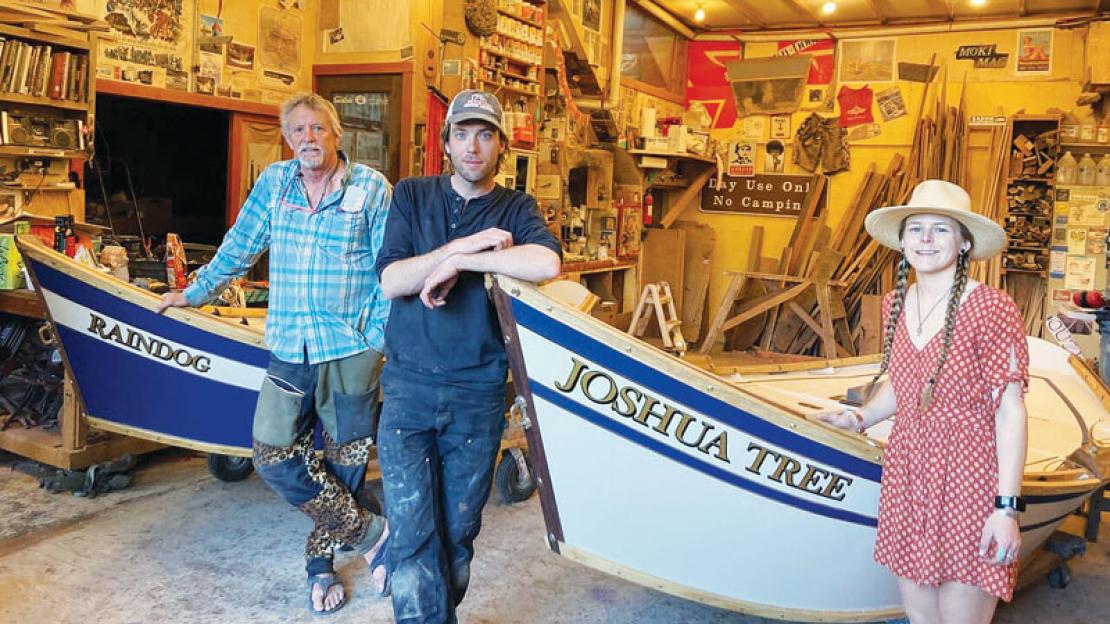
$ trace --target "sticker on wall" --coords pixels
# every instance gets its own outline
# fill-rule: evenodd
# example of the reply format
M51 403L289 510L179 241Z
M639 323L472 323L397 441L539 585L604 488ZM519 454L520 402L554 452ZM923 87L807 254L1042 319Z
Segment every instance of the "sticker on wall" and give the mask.
M839 91L837 97L841 112L839 122L840 127L844 128L873 123L874 119L872 114L873 92L869 86L865 86L858 89L846 86L842 86Z
M848 132L847 137L848 141L854 142L867 140L877 137L881 135L881 126L877 123L871 123L854 127Z
M809 39L807 40L789 40L779 41L776 56L790 56L798 54L806 54L812 59L806 85L829 85L832 81L835 63L835 41L831 39Z
M224 20L219 17L201 14L198 39L199 49L203 52L221 54L223 53L223 45L228 42L228 38L224 34Z
M907 113L905 103L902 95L899 86L895 85L876 94L877 101L883 122L888 122L906 115Z
M712 128L719 129L732 128L737 118L737 114L732 90L726 76L726 62L740 59L739 43L733 42L711 41L690 41L687 48L687 70L686 109L696 103L702 105L709 113L712 119Z
M765 152L763 162L763 171L766 173L782 173L784 169L784 156L785 148L783 142L778 140L770 140L764 148Z
M1108 230L1107 228L1089 228L1087 238L1087 250L1085 254L1095 256L1106 254Z
M1053 29L1031 29L1017 31L1016 58L1015 72L1022 75L1045 74L1051 74L1051 69L1053 34Z
M753 142L747 141L738 141L730 144L729 157L727 171L728 175L734 177L749 177L754 176L755 172L754 160L755 156L755 146Z
M1081 256L1087 254L1087 246L1088 230L1085 228L1068 228L1067 245L1067 251L1069 255L1076 255Z
M770 117L770 139L787 139L790 137L791 119L790 115L780 115Z
M956 60L973 60L973 68L1001 68L1006 66L1009 57L1008 53L998 53L996 44L976 44L959 46L955 54Z
M1094 289L1094 282L1096 267L1096 258L1083 256L1082 257L1068 256L1067 261L1065 275L1065 287L1069 289L1078 290L1090 290Z
M894 80L895 55L896 51L896 39L892 38L875 39L840 40L838 78L841 83L860 82L890 82Z
M1051 297L1053 302L1062 303L1067 303L1072 301L1072 294L1070 290L1064 289L1052 289Z
M1049 265L1050 277L1056 279L1063 279L1065 276L1067 260L1067 250L1054 248L1050 252L1050 263Z
M747 116L742 119L739 138L760 141L766 137L767 127L767 118L763 116Z
M833 100L830 96L830 86L806 86L801 105L801 110L821 111L833 111Z

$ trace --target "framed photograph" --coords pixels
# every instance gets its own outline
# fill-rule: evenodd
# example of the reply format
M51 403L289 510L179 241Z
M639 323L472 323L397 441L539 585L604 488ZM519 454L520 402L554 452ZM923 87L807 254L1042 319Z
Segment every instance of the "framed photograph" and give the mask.
M767 115L791 113L798 110L805 88L811 60L805 56L773 57L727 62L726 73L735 101L738 117L743 117L754 114Z
M255 50L254 46L242 44L234 41L228 44L226 48L226 63L228 67L244 69L253 69L254 65Z
M846 40L840 41L840 48L838 56L839 66L838 78L841 83L864 82L892 82L895 78L896 38L873 39Z
M770 117L770 139L786 139L790 138L791 126L791 119L789 115L781 115Z
M583 0L582 21L583 27L596 33L600 33L602 20L602 4L601 0Z

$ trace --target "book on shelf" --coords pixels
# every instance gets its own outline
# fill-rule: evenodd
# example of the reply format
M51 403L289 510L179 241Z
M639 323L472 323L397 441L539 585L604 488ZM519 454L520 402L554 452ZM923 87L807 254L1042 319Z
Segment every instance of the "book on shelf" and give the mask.
M0 37L0 92L81 103L87 102L89 61L88 53L67 51L48 44L36 44L8 37Z

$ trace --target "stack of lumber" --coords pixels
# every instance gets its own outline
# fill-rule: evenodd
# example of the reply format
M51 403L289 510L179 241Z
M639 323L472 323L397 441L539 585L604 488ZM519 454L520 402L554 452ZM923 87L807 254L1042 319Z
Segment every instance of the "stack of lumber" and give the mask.
M6 27L3 34L39 39L51 36L64 40L74 40L79 43L88 42L88 32L93 31L105 32L109 30L109 23L95 16L42 5L30 5L12 0L0 0L0 24Z

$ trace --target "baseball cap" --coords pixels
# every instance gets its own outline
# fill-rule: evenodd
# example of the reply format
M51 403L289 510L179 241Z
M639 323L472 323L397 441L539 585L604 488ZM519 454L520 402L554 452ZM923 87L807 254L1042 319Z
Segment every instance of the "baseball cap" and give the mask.
M445 123L448 125L470 120L480 120L491 124L497 128L502 135L506 135L502 119L503 115L501 104L492 94L479 90L463 90L455 96L448 107Z

